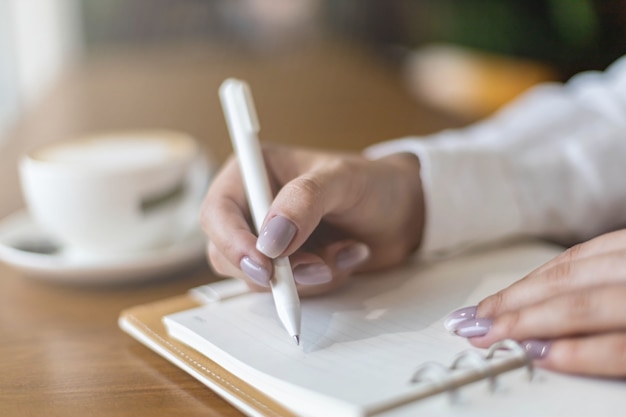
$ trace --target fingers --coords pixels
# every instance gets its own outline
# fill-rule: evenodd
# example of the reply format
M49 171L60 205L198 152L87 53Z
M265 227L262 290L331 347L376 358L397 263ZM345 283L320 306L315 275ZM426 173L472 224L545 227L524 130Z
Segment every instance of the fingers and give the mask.
M475 308L467 308L451 314L446 320L446 324L458 335L469 338L472 344L479 347L486 347L499 340L509 338L519 341L532 356L541 358L537 364L557 371L592 375L617 376L626 376L626 251L626 232L622 230L604 235L571 249L537 269L521 280L502 291L485 299Z
M343 285L362 263L366 261L370 255L369 248L365 244L349 241L342 241L329 246L320 255L304 252L296 252L290 259L298 292L302 296L308 296L317 295L329 292ZM243 271L232 264L214 244L208 243L208 255L215 272L221 275L243 279L253 291L269 291L269 280L257 279L254 271Z
M542 367L560 372L611 377L622 377L626 375L626 332L615 332L604 334L573 338L568 338L555 341L550 348L549 354L539 363Z
M363 271L398 264L419 245L423 223L423 201L419 175L420 162L412 155L392 156L371 162L358 154L324 153L265 145L264 152L271 184L277 193L263 224L257 240L252 228L242 180L236 160L232 157L214 179L203 205L202 223L211 243L209 247L209 258L217 272L234 276L246 276L252 285L266 286L272 274L272 259L282 256L289 256L292 262L296 281L304 294L325 292L341 284L349 275L358 269Z
M537 365L562 372L593 375L616 376L626 376L626 295L626 283L598 286L560 294L530 305L492 317L472 318L454 324L454 333L468 338L473 345L485 348L500 340L509 339L519 340L532 357L541 359Z
M297 252L290 258L299 293L306 296L327 293L343 285L353 273L357 271L370 258L370 250L365 244L348 240L332 243L321 250L319 254L303 253Z
M240 269L247 274L250 279L250 283L260 286L266 286L272 272L272 264L270 260L256 249L256 236L252 231L249 222L250 216L241 178L236 160L230 158L213 181L205 199L201 213L201 223L210 240L208 254L212 265L217 272L224 275L241 276Z
M476 338L473 342L481 346L488 346L496 341L508 338L522 341L528 339L556 339L586 334L595 334L614 331L626 330L626 283L625 284L608 285L570 292L551 297L537 303L492 317L491 322L483 321L481 326L486 327L484 336ZM470 322L465 325L461 324L461 333L471 331Z
M301 164L310 166L306 171L286 183L277 194L260 233L257 248L268 257L288 256L294 252L306 242L325 216L344 212L355 206L365 191L362 179L365 175L357 175L359 171L358 165L364 162L359 158L351 158L347 157L339 158L328 157L322 160L313 159ZM281 157L279 153L273 153L268 159ZM294 157L298 159L297 152Z
M323 158L314 153L290 150L277 147L267 147L272 152L265 152L274 182L279 184L294 176L280 191L272 206L275 212L269 214L258 240L252 230L246 197L237 162L233 157L226 163L211 185L202 210L202 224L211 241L208 252L209 258L216 272L232 276L244 276L254 288L267 287L272 273L272 263L270 258L291 254L308 240L306 251L320 253L317 263L303 255L295 258L299 265L294 272L308 292L312 292L312 286L324 284L314 291L322 292L338 284L327 284L329 274L337 274L336 279L339 283L350 268L337 269L335 265L335 257L343 245L332 246L338 235L330 233L332 228L322 229L326 240L315 245L310 244L317 239L309 239L325 214L345 202L346 193L341 190L345 181L334 177L345 178L348 171L338 159L327 155ZM344 266L349 262L345 254L340 260ZM287 246L293 247L288 253L284 253Z
M597 252L601 245L590 245L589 247L581 246L570 255L564 255L559 261L555 260L551 261L549 266L542 267L505 289L485 299L478 304L477 317L492 317L528 305L555 295L570 291L575 291L598 285L626 282L626 250L616 250L609 252Z
M242 279L253 291L265 291L269 289L269 279L264 279L260 277L256 279L254 277L259 276L254 271L252 272L244 273L242 269L234 266L213 243L209 242L207 250L210 263L216 273L220 275L230 277Z
M329 266L324 259L315 254L309 253L296 252L290 259L298 293L302 296L313 296L327 293L341 286L348 278L348 274L337 274L335 270Z
M599 254L619 250L626 247L626 230L618 230L595 238L585 242L576 245L566 250L561 254L533 271L533 274L538 274L557 265L557 264L574 261Z

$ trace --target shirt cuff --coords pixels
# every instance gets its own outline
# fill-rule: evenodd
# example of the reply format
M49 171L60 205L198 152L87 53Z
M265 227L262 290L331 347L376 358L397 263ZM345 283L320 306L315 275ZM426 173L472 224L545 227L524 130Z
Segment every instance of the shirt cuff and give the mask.
M458 131L445 131L439 134L424 138L410 137L381 143L365 149L364 154L371 159L377 159L391 154L405 152L413 153L419 158L421 165L421 178L425 202L425 227L420 250L424 256L438 256L472 246L493 242L520 234L522 229L522 216L510 179L511 175L503 158L496 148L458 141Z

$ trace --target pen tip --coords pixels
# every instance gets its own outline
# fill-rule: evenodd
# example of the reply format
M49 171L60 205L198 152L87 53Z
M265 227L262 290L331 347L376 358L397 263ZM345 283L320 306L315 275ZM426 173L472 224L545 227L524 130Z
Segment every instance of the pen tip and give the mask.
M299 337L298 335L294 335L293 337L296 343L296 345L298 345L299 347L300 341Z

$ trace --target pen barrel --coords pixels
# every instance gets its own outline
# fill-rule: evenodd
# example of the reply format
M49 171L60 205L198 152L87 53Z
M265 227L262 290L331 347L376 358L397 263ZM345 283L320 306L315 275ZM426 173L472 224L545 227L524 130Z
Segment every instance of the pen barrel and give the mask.
M247 196L249 206L257 233L261 228L273 200L273 196L267 173L261 148L257 135L260 128L249 90L246 83L233 79L229 79L224 82L220 88L220 94L233 146L237 156ZM289 259L285 258L274 259L274 273L270 283L277 313L286 330L299 342L300 324L301 317L300 308L300 303Z
M238 158L252 217L258 233L268 212L273 199L271 189L263 159L261 148L258 141L255 137L244 131L239 134L233 142Z
M220 88L220 95L233 147L237 156L252 217L257 232L258 233L269 210L273 197L260 144L257 135L259 128L255 113L251 103L246 102L251 99L245 83L232 79L224 82Z

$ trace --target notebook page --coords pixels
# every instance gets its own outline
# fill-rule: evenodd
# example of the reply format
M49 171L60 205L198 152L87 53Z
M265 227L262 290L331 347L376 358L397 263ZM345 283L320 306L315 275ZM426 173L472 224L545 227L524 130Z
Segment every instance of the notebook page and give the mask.
M165 322L172 335L212 358L243 379L265 391L288 406L297 407L304 404L306 390L337 400L337 415L345 415L346 410L341 408L341 403L353 404L356 415L370 407L415 389L409 382L416 368L427 360L448 363L459 351L469 348L467 342L446 332L441 321L450 311L465 305L468 299L482 296L474 292L485 276L502 275L518 270L520 276L558 253L554 247L523 245L487 252L470 254L440 263L415 264L380 274L360 277L341 290L326 296L302 300L302 320L301 347L296 346L278 321L270 294L247 294L216 305L198 308L166 317ZM319 415L321 410L295 409L301 414ZM308 407L321 401L310 401Z

